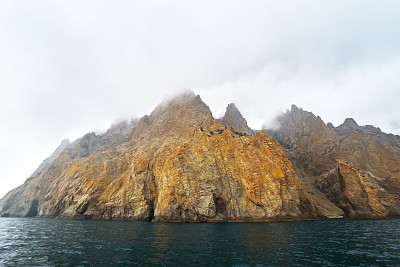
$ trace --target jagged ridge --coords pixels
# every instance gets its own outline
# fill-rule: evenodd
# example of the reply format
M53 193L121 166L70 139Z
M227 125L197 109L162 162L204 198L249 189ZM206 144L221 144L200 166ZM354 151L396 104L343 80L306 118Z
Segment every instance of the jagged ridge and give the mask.
M291 109L277 119L281 126L279 130L267 130L284 148L302 182L303 186L316 195L323 193L321 201L326 196L330 201L343 210L348 217L359 218L374 218L396 216L400 215L400 152L398 148L400 144L400 140L398 136L383 133L380 129L372 126L359 126L354 119L349 118L341 125L335 128L331 123L327 125L318 117L293 105Z
M280 145L266 134L261 132L254 136L240 134L213 118L206 104L192 92L185 93L161 104L148 116L144 117L121 138L110 132L100 136L89 134L74 142L73 147L65 149L51 165L41 171L38 175L27 180L25 184L7 194L0 202L0 216L44 216L78 218L146 220L161 221L259 221L313 219L323 217L315 202L303 189L297 176Z
M48 216L53 217L195 222L200 221L253 221L296 220L346 216L354 218L383 218L400 215L400 167L399 137L384 133L372 126L360 126L352 119L346 119L342 125L335 127L331 124L325 125L321 118L295 106L278 118L280 130L267 130L275 139L263 132L254 133L235 106L230 104L222 121L213 118L207 105L190 90L180 95L158 105L151 114L140 119L114 125L103 135L90 133L72 143L64 141L50 158L46 159L24 184L8 193L0 202L0 216Z

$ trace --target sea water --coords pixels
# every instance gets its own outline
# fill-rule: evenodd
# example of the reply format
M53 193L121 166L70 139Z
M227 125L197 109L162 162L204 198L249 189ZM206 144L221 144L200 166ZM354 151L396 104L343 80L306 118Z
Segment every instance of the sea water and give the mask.
M343 219L297 222L263 223L154 223L146 222L73 220L38 218L0 218L0 266L119 266L131 265L142 266L272 266L400 266L400 219L390 220L351 220Z

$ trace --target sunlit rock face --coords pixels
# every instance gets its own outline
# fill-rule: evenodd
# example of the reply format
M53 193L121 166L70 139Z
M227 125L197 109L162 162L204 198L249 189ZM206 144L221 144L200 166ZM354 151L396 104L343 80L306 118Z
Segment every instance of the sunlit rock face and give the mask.
M269 130L255 134L235 106L230 104L222 120L214 119L207 105L190 90L158 105L151 114L140 119L114 125L104 134L89 133L72 143L65 140L49 159L45 160L25 183L7 194L0 202L0 216L43 216L69 218L140 220L184 222L302 220L345 216L353 218L385 218L400 215L400 137L384 133L378 128L371 126L360 126L352 119L348 119L340 126L327 125L318 117L295 106L277 119L279 129Z
M254 137L252 131L245 134L239 131L250 130L242 120L228 119L225 126L220 120L214 119L207 105L192 92L188 91L157 106L151 114L142 118L137 122L121 125L120 129L112 129L102 135L88 134L70 145L47 167L27 180L24 184L8 193L0 202L0 216L42 216L76 218L143 220L185 222L298 220L322 218L330 214L339 215L342 210L326 206L322 207L303 187L282 147L267 134L259 131ZM238 129L231 128L230 123L234 124ZM248 128L239 129L242 124Z
M316 197L327 203L327 199L341 209L348 217L357 218L380 218L400 215L400 137L384 133L378 128L371 126L360 126L352 119L346 119L344 123L336 128L331 124L326 125L320 118L293 105L291 109L277 119L281 127L274 130L265 130L283 146L289 159L292 163L304 187Z

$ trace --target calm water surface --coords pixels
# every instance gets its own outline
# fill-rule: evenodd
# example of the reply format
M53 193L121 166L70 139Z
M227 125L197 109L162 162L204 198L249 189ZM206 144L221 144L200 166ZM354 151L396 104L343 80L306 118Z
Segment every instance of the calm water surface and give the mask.
M87 221L35 218L0 218L0 266L53 266L82 266L155 265L178 266L192 265L197 266L400 266L400 220L379 221L375 220L334 220L278 223L206 223L200 224L99 221Z

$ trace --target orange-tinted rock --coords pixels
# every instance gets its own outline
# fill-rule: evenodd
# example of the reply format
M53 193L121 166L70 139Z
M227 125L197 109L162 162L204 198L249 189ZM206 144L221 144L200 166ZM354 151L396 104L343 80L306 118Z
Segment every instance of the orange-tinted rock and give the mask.
M352 119L346 119L345 123L335 129L331 123L328 127L320 118L293 105L292 109L278 118L281 127L277 130L268 131L284 148L303 184L316 196L322 193L334 204L345 212L347 216L352 217L374 218L400 215L400 149L400 137L383 133L379 129L372 126L360 126ZM323 200L324 196L318 197Z
M0 201L0 214L4 216L46 216L76 218L145 220L166 221L257 221L309 219L322 217L316 203L304 190L291 164L280 145L265 133L259 133L255 136L244 136L233 131L229 125L225 126L220 121L213 118L209 109L192 91L161 104L150 115L142 118L135 129L127 135L126 142L105 142L99 147L98 140L105 140L103 136L88 135L81 139L72 147L65 150L49 167L44 169L38 176L30 178L24 185L12 191ZM107 137L112 139L111 131Z

